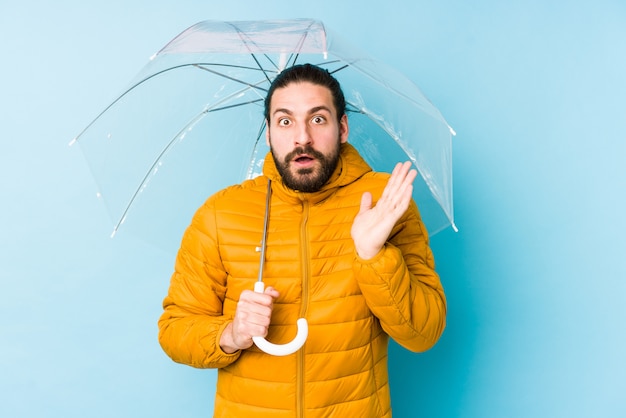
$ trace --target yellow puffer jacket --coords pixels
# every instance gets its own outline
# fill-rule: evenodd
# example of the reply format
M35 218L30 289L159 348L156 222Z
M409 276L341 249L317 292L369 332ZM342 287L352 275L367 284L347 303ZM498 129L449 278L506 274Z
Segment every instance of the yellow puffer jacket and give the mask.
M359 210L361 196L366 191L371 191L376 202L388 180L388 174L374 173L351 145L343 143L339 167L322 191L310 194L294 192L282 185L271 155L266 158L263 176L226 189L209 198L197 212L184 236L159 325L159 340L164 350L174 361L200 368L219 368L214 417L391 417L391 411L387 367L388 335L411 351L426 351L438 340L445 326L446 301L428 244L427 235L414 202L397 224L385 248L371 260L362 260L356 255L350 233L352 221ZM290 341L296 333L296 319L306 317L309 325L309 336L304 346L296 353L282 357L269 356L254 347L232 354L223 353L219 345L221 333L234 316L239 295L245 289L252 289L257 278L265 208L267 177L272 179L272 193L264 279L265 285L274 287L281 293L274 305L268 341L280 344Z

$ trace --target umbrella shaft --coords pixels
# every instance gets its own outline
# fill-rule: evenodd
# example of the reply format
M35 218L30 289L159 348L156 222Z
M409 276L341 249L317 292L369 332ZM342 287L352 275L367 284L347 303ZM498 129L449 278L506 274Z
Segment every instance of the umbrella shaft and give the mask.
M258 282L263 282L263 273L265 258L267 233L269 220L269 216L271 193L271 181L272 180L268 179L268 184L267 188L265 209L264 222L262 239L261 246L261 251L259 269L258 278Z

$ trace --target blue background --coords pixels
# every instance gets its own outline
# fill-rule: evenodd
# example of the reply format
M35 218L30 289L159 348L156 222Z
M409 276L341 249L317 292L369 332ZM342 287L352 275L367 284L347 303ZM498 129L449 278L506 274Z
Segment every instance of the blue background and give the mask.
M173 265L174 253L156 249L123 233L110 240L111 223L95 194L95 184L79 149L67 144L115 96L159 48L185 28L205 19L232 20L305 17L319 18L344 37L383 61L390 62L421 87L458 133L454 141L455 206L458 234L448 229L432 238L432 245L449 300L449 326L437 347L419 356L392 345L390 366L395 417L626 417L626 340L624 336L626 259L624 207L626 184L626 4L621 1L461 1L389 0L366 5L361 1L231 1L219 6L207 1L2 1L0 8L1 65L0 70L0 219L0 417L190 417L211 416L215 372L175 365L159 350L156 323Z

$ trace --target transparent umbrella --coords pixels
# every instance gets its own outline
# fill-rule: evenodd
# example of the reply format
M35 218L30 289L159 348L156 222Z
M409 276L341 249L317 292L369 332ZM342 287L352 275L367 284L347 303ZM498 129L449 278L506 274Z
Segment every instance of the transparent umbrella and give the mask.
M193 213L209 195L224 187L261 174L262 165L268 150L265 142L263 102L270 83L281 70L294 64L311 63L328 69L339 81L346 97L350 132L349 141L375 170L389 172L398 161L411 160L420 173L414 185L414 198L430 235L454 225L452 191L452 158L451 137L454 133L436 107L425 97L417 86L390 66L373 59L342 40L320 21L307 19L288 20L231 22L208 21L200 22L181 33L155 54L124 91L91 122L72 142L79 144L88 162L99 189L98 194L104 202L113 220L113 236L124 224L124 229L133 230L157 246L168 249L175 249Z
M230 22L209 21L201 22L184 31L153 56L126 89L90 123L72 142L79 144L88 162L99 189L98 196L103 200L113 221L113 235L123 225L164 249L176 245L192 214L210 194L225 186L259 175L267 150L264 136L263 99L272 79L286 66L307 62L327 68L340 82L346 96L350 129L349 140L375 170L390 171L397 161L411 160L419 171L414 197L429 233L433 235L454 223L452 192L452 156L451 137L454 133L436 107L426 98L415 84L389 66L373 59L342 40L318 20L297 19L293 20Z

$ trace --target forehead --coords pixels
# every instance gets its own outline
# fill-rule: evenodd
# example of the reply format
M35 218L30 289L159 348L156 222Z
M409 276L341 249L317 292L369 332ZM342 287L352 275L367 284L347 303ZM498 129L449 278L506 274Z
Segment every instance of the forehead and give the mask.
M293 82L283 87L276 89L272 96L270 104L270 113L283 109L291 111L299 111L322 107L327 107L333 113L335 113L334 101L330 89L324 86L308 82Z

